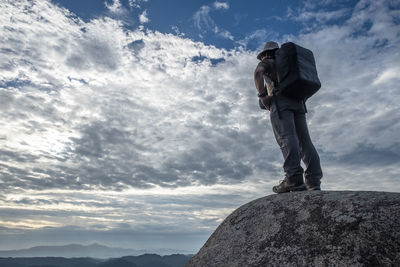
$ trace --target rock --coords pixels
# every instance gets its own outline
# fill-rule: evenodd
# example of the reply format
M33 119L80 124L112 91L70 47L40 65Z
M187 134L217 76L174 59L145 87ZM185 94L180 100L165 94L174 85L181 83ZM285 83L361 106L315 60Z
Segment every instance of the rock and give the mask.
M240 207L227 217L211 236L205 244L186 266L191 267L236 266L240 267L257 266L400 266L400 193L373 192L331 191L308 191L266 196L251 202Z

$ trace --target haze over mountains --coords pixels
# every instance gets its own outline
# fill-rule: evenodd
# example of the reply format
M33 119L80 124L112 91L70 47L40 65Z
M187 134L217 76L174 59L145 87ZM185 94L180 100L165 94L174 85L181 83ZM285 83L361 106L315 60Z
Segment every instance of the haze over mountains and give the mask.
M139 250L122 248L114 247L108 247L97 243L93 243L93 244L85 246L86 245L72 244L61 246L38 246L26 249L0 251L0 257L64 257L68 258L77 257L86 257L103 259L120 257L127 256L136 256L141 255L147 253L155 253L161 255L165 255L177 253L188 254L192 253L188 251L178 251L170 249L159 249L150 251L148 250Z
M0 258L0 267L30 267L34 266L49 267L182 267L187 263L191 256L179 254L177 254L166 256L162 256L155 254L146 254L139 256L129 256L117 258L105 259L81 258L44 257L40 257L30 258L26 257L22 258Z

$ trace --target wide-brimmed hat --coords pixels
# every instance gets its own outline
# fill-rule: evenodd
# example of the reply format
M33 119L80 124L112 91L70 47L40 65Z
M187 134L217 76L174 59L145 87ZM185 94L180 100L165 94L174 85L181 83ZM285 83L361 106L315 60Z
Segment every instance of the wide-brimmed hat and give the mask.
M267 41L264 47L263 51L258 54L257 59L261 60L264 56L266 52L270 50L274 50L279 49L279 47L278 43L277 43L273 41L269 41L268 43Z

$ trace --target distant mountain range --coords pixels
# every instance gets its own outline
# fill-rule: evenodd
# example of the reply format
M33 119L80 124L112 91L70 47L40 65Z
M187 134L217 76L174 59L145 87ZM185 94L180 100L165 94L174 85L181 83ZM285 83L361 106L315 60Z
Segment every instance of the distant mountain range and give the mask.
M85 257L101 259L116 258L126 256L136 256L144 254L150 252L146 250L124 249L126 248L109 247L95 243L87 246L76 244L72 244L61 246L38 246L26 249L14 250L0 251L0 257L57 257L74 258ZM151 251L152 253L156 253L162 255L172 254L178 252L176 250L162 249L163 250ZM178 253L186 254L190 254L190 252L180 251Z
M31 266L42 267L183 267L188 262L191 257L190 255L177 254L166 256L162 256L155 254L146 254L138 256L129 256L117 258L107 259L79 258L46 257L39 257L31 258L27 257L21 258L0 258L0 266L3 267L33 267Z

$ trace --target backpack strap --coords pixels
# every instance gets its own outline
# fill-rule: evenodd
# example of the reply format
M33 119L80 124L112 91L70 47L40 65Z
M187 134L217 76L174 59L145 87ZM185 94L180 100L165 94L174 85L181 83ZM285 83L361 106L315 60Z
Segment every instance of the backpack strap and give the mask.
M275 69L275 61L270 59L265 59L265 62L263 59L259 64L263 66L265 71L264 74L264 75L268 77L269 79L273 84L273 88L271 91L272 95L272 99L275 103L279 120L281 120L282 119L281 114L279 108L277 93L278 92L277 88L278 84L278 80L276 78L276 73L272 71L276 70ZM272 74L275 73L275 75Z

